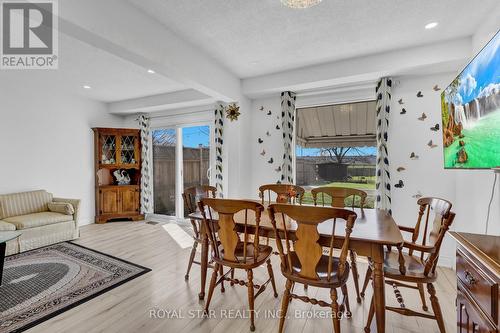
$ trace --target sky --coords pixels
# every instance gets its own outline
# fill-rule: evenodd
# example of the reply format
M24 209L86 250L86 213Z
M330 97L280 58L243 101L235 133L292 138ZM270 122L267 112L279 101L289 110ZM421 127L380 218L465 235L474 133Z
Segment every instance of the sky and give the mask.
M483 95L488 95L492 88L500 89L500 33L497 34L472 61L464 70L461 75L461 85L458 92L457 100L453 102L456 104L464 104L469 102L474 99Z
M197 126L195 127L191 127L183 128L183 147L191 147L198 148L200 143L205 147L209 147L210 133L210 126Z

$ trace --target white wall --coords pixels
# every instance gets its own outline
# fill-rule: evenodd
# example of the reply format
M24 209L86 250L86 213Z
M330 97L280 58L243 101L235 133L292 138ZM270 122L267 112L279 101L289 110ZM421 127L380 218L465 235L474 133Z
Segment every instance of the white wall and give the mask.
M443 165L443 148L441 131L434 132L429 129L436 124L441 125L441 114L440 91L433 91L434 84L444 88L450 83L455 74L451 74L417 77L399 77L393 78L394 84L392 98L389 137L389 151L392 185L392 204L393 216L399 225L414 226L416 222L418 210L414 196L419 191L424 196L440 197L451 201L456 211L455 193L456 189L456 170L444 170ZM452 266L454 261L454 243L448 235L443 244L440 261L442 265ZM402 179L405 185L402 189L393 186ZM409 159L412 151L419 156L418 160ZM431 148L427 145L430 140L439 147ZM428 118L423 121L418 120L423 112ZM397 172L397 167L405 167L405 171ZM407 112L403 115L399 114L404 106ZM422 92L423 98L416 97L418 91ZM399 99L403 100L403 106L398 103Z
M45 189L58 197L78 198L82 200L81 211L81 223L85 224L94 222L94 193L93 136L92 127L122 127L122 118L108 114L104 104L69 94L52 81L57 75L56 71L13 71L9 72L3 71L0 76L0 148L2 159L0 166L0 193L7 193L40 189Z
M251 171L248 175L249 181L249 190L250 198L258 198L258 190L259 186L267 183L276 183L281 178L281 173L274 170L282 165L284 151L281 126L281 99L278 93L276 96L264 99L253 100L251 106L251 120L250 118L251 129L248 134L246 140L248 144L248 152L251 162ZM263 140L262 144L257 143L259 138ZM273 164L267 163L273 157ZM263 150L266 152L264 156L260 155ZM267 130L271 135L270 137L266 135ZM275 129L278 124L281 130ZM272 113L270 116L267 115L268 111ZM263 107L263 112L259 109Z

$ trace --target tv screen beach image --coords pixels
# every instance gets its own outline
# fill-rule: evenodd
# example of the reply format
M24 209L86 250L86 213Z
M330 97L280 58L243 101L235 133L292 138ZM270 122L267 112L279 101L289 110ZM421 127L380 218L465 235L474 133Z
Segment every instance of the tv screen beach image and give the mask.
M500 166L500 32L492 39L460 74L443 92L441 96L444 160L445 168L482 168L487 169Z

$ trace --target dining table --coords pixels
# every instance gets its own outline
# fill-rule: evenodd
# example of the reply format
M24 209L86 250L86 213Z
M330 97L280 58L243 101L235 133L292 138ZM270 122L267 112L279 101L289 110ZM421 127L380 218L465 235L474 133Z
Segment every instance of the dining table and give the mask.
M370 258L372 269L373 292L377 333L385 332L385 291L384 268L384 253L386 247L392 247L401 248L404 241L399 228L392 216L385 210L355 208L351 209L357 216L349 241L349 249L353 251L358 255ZM201 236L202 240L201 249L201 282L199 299L203 300L205 296L206 279L208 267L208 260L209 244L205 223L201 223ZM277 239L267 208L267 204L264 204L265 210L261 217L258 230L259 236L272 239ZM332 226L333 220L328 220L318 225L318 231L320 235L318 242L321 246L329 247L332 237ZM334 247L341 248L345 237L345 220L337 219L335 228ZM286 223L286 227L293 236L298 224L288 218L283 221L277 220L277 229L281 237L285 236L281 233L284 227L282 223ZM241 211L234 216L237 231L243 230L245 221L245 212ZM255 217L252 218L253 214L247 214L247 230L255 234ZM203 221L202 213L198 211L189 215L190 219ZM212 220L216 223L218 218L216 212L211 212ZM401 254L400 268L404 270L404 260Z

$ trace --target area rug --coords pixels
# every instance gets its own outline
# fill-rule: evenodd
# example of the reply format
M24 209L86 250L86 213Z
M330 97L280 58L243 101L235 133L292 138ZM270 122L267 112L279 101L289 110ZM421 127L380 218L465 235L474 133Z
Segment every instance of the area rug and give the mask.
M98 252L70 242L65 242L10 256L5 259L3 283L0 287L0 333L10 333L23 331L106 292L143 274L148 273L150 269Z

